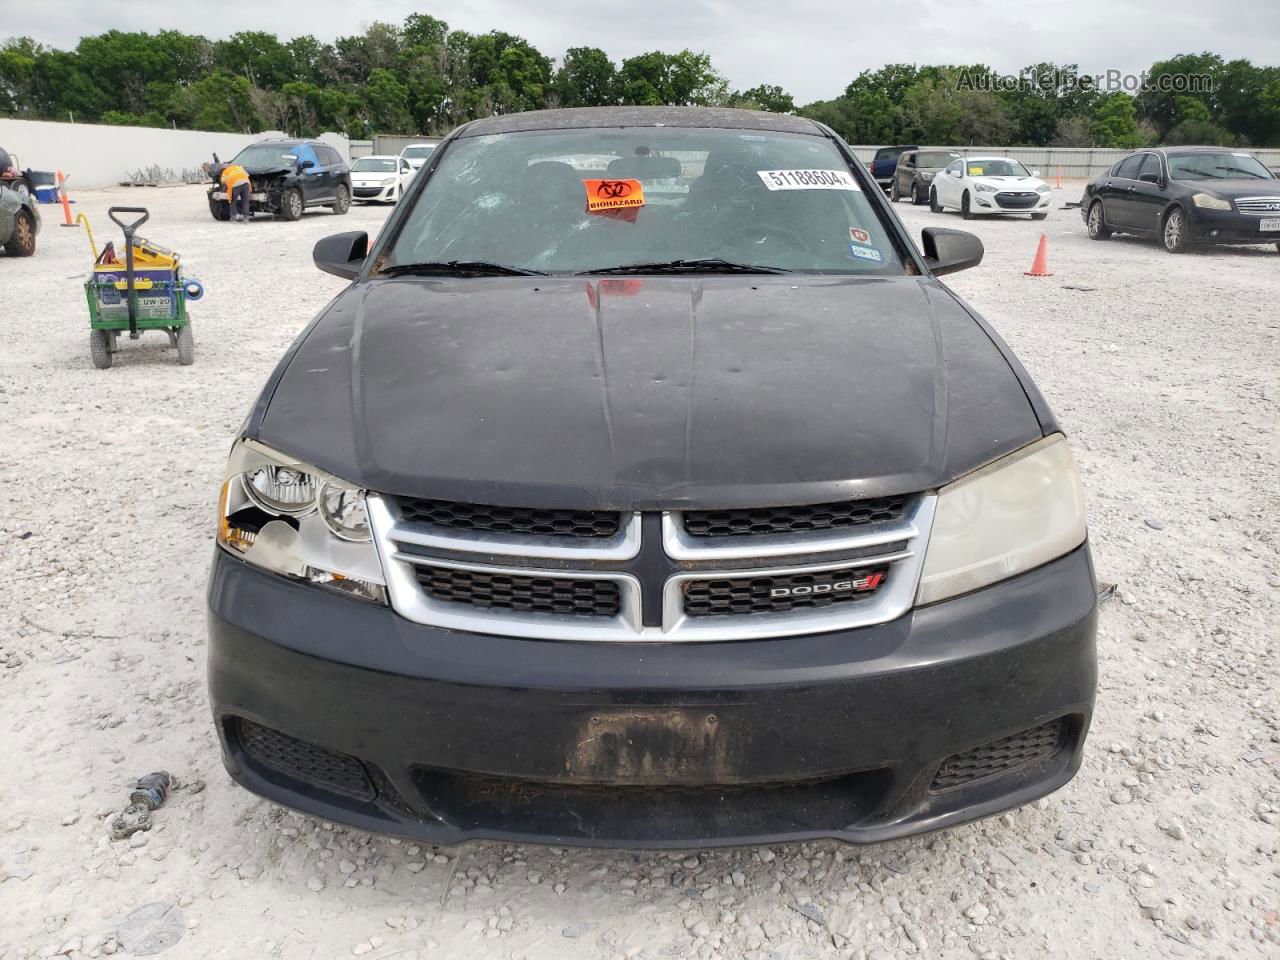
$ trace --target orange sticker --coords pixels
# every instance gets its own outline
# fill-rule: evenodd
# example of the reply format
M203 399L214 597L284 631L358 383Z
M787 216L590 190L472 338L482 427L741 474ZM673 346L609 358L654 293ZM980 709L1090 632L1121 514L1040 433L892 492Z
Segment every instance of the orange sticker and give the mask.
M589 179L583 181L586 192L588 212L600 212L642 207L645 203L642 183L637 179Z

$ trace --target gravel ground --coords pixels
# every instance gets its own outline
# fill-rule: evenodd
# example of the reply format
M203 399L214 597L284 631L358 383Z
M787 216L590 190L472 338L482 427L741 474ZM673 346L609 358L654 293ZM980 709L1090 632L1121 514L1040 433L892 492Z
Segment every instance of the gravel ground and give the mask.
M102 240L112 235L105 207L144 201L153 213L145 233L180 250L210 292L194 307L197 364L183 369L158 334L130 344L109 373L91 368L81 282L90 262L83 231L61 228L50 207L35 260L0 259L0 583L0 766L12 772L0 780L0 958L140 954L181 936L172 957L391 958L854 957L1246 958L1280 955L1280 704L1275 654L1280 567L1277 556L1280 254L1263 247L1172 256L1141 241L1090 242L1075 211L1056 211L1045 224L1009 219L968 224L989 246L984 265L952 278L954 288L992 320L1030 369L1071 434L1088 490L1092 541L1100 579L1120 584L1101 616L1099 703L1082 773L1054 797L995 819L923 838L864 848L825 843L680 854L626 853L476 843L439 850L336 827L277 807L233 786L222 770L205 697L203 591L212 545L214 499L226 452L247 406L285 346L341 283L310 267L311 243L332 230L379 226L386 211L356 208L345 218L309 213L301 223L222 224L209 219L200 187L78 193ZM160 768L179 779L150 832L113 844L107 825L127 800L131 779ZM898 205L908 226L962 226L959 217ZM1052 278L1025 278L1041 230L1048 234Z

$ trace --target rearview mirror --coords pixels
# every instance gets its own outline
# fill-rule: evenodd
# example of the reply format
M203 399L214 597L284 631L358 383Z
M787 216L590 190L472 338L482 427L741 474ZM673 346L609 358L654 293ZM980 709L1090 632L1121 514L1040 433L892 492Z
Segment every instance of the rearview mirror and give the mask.
M327 273L349 280L356 279L368 254L368 233L363 231L355 231L332 235L319 240L313 248L313 261L318 268Z
M956 272L976 266L982 261L985 250L979 238L968 232L945 228L926 227L922 231L922 247L926 263L933 274L939 276Z

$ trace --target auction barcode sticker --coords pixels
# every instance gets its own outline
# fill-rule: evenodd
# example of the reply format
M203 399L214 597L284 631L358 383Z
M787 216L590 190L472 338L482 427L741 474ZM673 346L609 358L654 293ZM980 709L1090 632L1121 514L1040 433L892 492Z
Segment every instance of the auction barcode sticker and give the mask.
M825 190L829 189L855 191L861 190L847 171L824 169L792 169L788 170L765 170L757 171L765 186L771 191L790 190Z

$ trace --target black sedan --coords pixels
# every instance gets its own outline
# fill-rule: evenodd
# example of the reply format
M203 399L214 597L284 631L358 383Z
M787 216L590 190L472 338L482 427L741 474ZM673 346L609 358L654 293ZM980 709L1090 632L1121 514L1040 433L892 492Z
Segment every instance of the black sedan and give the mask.
M1120 160L1106 173L1094 178L1086 187L1080 208L1091 238L1104 241L1115 232L1160 238L1168 252L1179 253L1197 244L1251 244L1274 243L1280 250L1280 182L1263 163L1246 151L1222 147L1187 147L1140 150Z
M803 117L713 108L607 107L506 114L466 124L440 143L374 241L362 231L322 239L313 254L319 268L352 282L291 347L247 420L227 462L210 587L210 699L229 773L250 790L328 819L441 843L479 838L643 847L728 845L830 837L875 842L974 820L1029 802L1064 785L1079 768L1094 701L1097 603L1080 479L1062 429L1025 370L990 326L936 278L979 263L983 246L969 233L927 227L919 251L855 156L831 130Z

